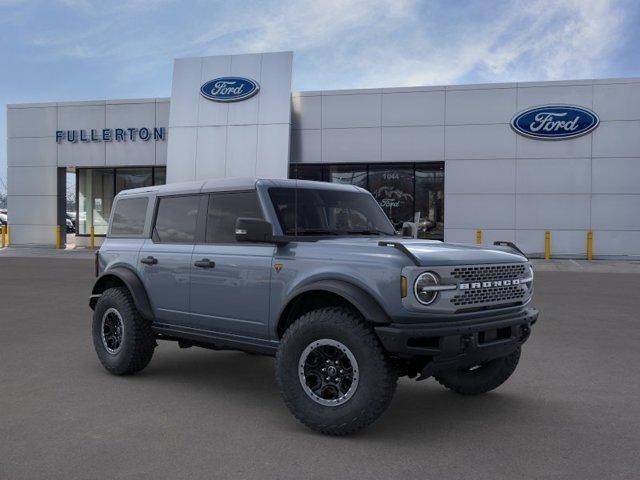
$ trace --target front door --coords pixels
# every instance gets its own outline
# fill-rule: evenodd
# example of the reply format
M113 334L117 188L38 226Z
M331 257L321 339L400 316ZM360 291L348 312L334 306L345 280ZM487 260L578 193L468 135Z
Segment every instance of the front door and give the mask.
M146 240L139 254L138 263L157 323L185 326L189 324L189 308L191 261L195 240L199 206L201 195L183 195L181 196L163 197L158 199L157 213L151 239Z
M268 339L269 302L272 262L275 246L270 244L253 244L245 242L237 243L235 237L235 222L238 217L263 218L258 202L256 191L216 193L209 195L204 242L195 246L192 256L191 269L191 316L195 327L219 334L262 339Z

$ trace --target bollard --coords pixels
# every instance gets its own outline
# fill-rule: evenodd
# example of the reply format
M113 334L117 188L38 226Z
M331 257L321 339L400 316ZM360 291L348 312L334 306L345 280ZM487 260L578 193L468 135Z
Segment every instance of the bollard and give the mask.
M90 228L90 247L91 249L95 249L95 229L93 223Z
M56 225L55 231L56 239L55 243L56 245L55 249L61 249L62 242L61 233L61 227L60 225Z
M475 243L478 245L482 244L482 230L478 229L476 230Z
M5 226L5 237L6 235L5 242L5 246L9 246L10 242L10 230L8 222Z
M593 261L593 233L590 229L587 233L587 260L591 261L592 259Z
M544 256L545 260L550 260L551 258L551 232L549 231L545 231L544 252Z
M1 226L0 227L0 247L3 248L5 247L5 226L3 225Z

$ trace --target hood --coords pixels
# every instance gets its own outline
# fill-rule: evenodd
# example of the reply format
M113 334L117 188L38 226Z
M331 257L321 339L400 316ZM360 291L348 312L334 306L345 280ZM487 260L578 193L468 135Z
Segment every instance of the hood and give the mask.
M328 244L354 247L354 246L382 248L395 248L391 245L387 246L377 246L381 242L387 242L401 245L419 262L420 266L442 266L451 265L484 264L515 263L525 262L527 259L507 248L497 247L490 248L458 244L447 243L431 240L410 239L399 237L374 236L370 237L344 237L320 241Z

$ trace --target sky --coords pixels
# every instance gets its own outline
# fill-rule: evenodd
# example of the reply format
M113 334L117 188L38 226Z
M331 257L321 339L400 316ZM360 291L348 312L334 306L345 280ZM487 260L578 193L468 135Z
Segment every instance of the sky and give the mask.
M293 90L309 90L618 77L640 76L640 2L633 0L447 0L440 1L378 0L196 1L179 0L0 0L0 106L12 103L170 96L173 58L225 54L294 50ZM0 116L0 180L6 180L6 114Z

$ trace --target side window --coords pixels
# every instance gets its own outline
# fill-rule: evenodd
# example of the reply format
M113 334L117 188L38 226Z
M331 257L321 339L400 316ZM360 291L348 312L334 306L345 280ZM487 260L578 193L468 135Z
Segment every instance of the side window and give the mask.
M195 239L200 195L191 195L189 196L184 196L160 198L157 213L155 225L153 232L153 240L157 243L193 243Z
M256 191L251 192L243 192L212 194L209 198L205 239L206 243L236 243L235 230L235 225L237 218L242 217L259 218L263 218L258 202Z
M140 197L138 198L131 198L119 199L116 204L109 234L111 236L137 236L142 235L144 228L148 203L148 197Z

